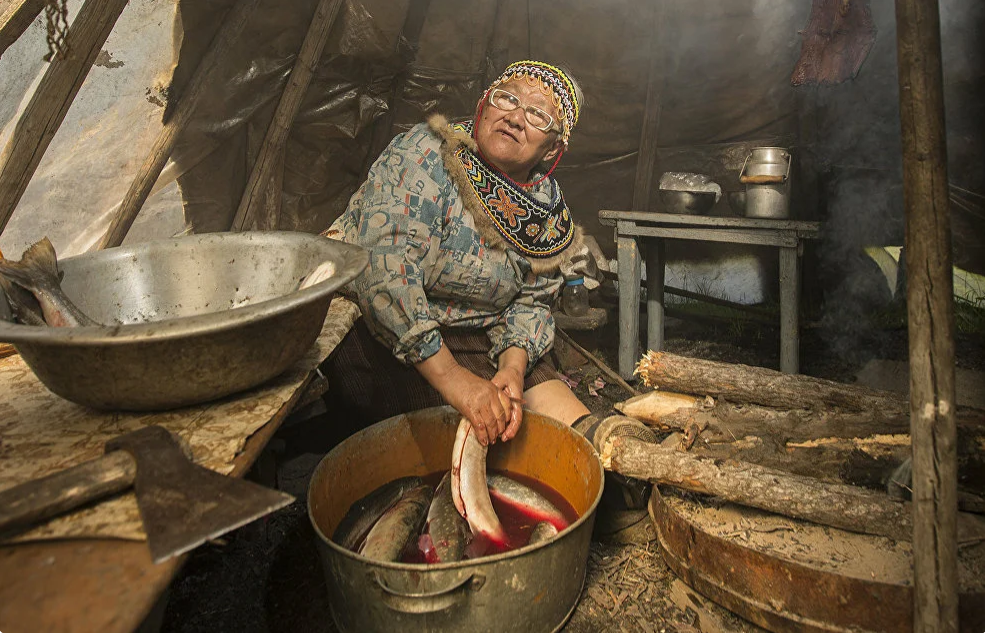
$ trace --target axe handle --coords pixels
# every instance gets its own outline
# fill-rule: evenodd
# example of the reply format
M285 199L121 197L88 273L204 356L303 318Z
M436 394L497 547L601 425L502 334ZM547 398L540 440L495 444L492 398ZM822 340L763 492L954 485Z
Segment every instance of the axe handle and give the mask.
M34 524L97 499L122 491L133 484L136 472L136 461L127 451L117 450L102 457L53 474L0 492L0 534L8 535Z

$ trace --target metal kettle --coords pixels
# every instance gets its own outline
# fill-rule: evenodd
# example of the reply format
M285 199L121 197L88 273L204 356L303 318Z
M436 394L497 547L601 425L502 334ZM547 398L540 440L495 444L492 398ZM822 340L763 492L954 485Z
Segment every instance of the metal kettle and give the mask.
M774 147L759 147L753 148L744 161L739 180L746 188L746 196L745 213L746 217L780 219L789 217L790 174L792 162L791 154L784 148Z

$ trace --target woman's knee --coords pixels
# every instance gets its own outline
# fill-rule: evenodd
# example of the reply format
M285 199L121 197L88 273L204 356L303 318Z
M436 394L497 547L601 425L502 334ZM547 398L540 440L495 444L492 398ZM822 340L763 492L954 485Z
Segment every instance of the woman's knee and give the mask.
M565 383L560 380L550 380L538 384L526 390L524 394L527 409L553 418L565 424L571 425L576 419L590 412Z

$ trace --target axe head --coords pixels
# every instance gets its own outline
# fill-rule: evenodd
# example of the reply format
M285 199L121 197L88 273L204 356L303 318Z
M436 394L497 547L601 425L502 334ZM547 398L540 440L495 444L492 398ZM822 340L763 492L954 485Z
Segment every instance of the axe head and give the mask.
M205 542L294 502L294 496L241 479L225 476L191 462L185 455L175 437L161 426L149 426L119 437L107 443L106 451L124 450L132 455L136 463L134 486L137 501L152 558L157 563L186 552Z

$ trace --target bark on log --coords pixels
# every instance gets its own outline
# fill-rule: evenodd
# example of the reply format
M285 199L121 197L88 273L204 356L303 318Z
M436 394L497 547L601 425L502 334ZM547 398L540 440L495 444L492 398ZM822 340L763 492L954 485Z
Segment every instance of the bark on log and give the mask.
M86 0L68 31L65 45L68 52L64 60L56 57L49 65L15 127L0 157L0 234L4 230L41 160L119 16L127 4L127 0Z
M268 129L259 155L251 173L230 230L239 231L250 225L256 215L261 209L274 207L267 215L279 215L279 203L271 201L267 204L268 196L275 196L279 199L281 187L277 179L277 170L283 171L284 146L295 118L326 44L329 32L343 3L342 0L321 0L317 6L273 118Z
M720 497L728 501L845 530L888 537L903 541L910 540L912 531L911 504L890 500L887 496L851 486L825 483L812 478L799 476L745 462L719 462L647 443L632 437L616 437L607 441L601 453L603 465L606 469L626 476ZM961 514L959 522L959 540L972 541L985 539L985 521L975 516Z
M123 241L171 155L180 134L191 117L199 99L209 84L212 72L238 39L257 5L259 0L238 0L223 18L223 23L185 88L173 112L160 131L153 147L134 179L106 233L97 248L102 249L119 246Z
M786 409L811 409L825 407L835 407L850 411L882 411L888 413L904 413L908 411L906 399L896 393L849 385L798 374L785 374L771 369L690 358L663 352L650 351L639 361L635 373L641 376L647 386L682 393L709 395L735 402L749 403Z
M683 408L654 417L648 417L639 400L633 409L637 413L625 413L651 426L661 429L680 429L689 422L706 422L709 432L727 438L736 439L749 435L774 437L782 441L803 441L830 437L849 438L879 435L910 434L909 416L903 413L889 414L879 411L861 413L855 412L812 410L783 410L755 405L741 405L720 401L710 408ZM958 425L962 433L985 435L985 413L977 410L966 410L958 413ZM614 405L619 410L630 401Z

